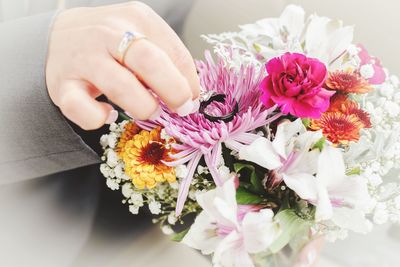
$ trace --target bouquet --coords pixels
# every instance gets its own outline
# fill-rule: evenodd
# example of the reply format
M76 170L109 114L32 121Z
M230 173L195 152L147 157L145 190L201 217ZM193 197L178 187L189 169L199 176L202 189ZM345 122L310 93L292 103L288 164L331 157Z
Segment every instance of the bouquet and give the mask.
M203 36L213 46L214 55L206 51L204 60L197 63L202 88L199 111L182 118L164 107L159 119L149 121L136 121L122 114L122 122L110 125L110 132L101 138L104 153L101 171L112 190L120 190L131 213L136 214L143 208L148 208L165 233L173 235L174 239L213 257L213 266L229 267L266 266L289 266L300 249L315 238L322 236L331 241L345 238L348 232L368 233L374 225L389 222L400 222L400 179L397 171L400 166L400 101L399 80L384 68L378 58L371 56L363 46L353 44L353 26L346 26L340 21L314 15L307 17L301 7L289 5L278 18L261 19L253 24L240 26L240 31Z

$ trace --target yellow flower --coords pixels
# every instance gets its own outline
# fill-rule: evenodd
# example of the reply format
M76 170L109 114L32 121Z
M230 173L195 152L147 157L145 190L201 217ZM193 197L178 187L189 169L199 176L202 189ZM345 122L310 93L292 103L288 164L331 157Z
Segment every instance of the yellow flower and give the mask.
M138 133L132 135L135 131L134 127L125 127L127 129L121 137L119 144L118 143L119 154L125 164L125 173L132 179L132 183L139 189L150 189L155 187L158 183L167 182L171 183L176 181L175 168L166 166L163 162L171 161L170 154L174 152L169 143L168 143L160 137L161 128L157 128L150 131L143 130Z

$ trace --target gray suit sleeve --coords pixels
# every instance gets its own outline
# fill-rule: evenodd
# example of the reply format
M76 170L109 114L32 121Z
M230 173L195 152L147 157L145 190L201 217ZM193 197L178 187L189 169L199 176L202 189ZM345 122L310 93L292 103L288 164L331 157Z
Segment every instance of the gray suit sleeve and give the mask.
M100 162L96 153L92 151L72 129L58 109L52 102L48 95L45 80L45 67L48 37L49 30L54 13L48 13L6 22L0 24L0 130L0 184L35 178Z

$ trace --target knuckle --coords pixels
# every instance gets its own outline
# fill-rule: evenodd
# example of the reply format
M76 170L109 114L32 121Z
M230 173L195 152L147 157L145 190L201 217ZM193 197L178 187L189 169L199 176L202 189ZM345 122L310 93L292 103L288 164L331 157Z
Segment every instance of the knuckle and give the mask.
M189 52L185 49L179 48L175 48L173 54L173 61L179 69L188 70L190 70L195 69L193 60Z
M161 50L153 48L152 46L144 45L138 45L135 49L135 54L134 65L136 65L136 68L142 72L146 73L150 73L158 66L163 65L163 62L167 61L166 60L166 56Z
M107 93L107 95L111 100L117 104L126 98L126 90L123 89L127 87L117 87L113 86Z
M91 39L97 42L100 41L98 40L104 41L113 33L112 29L105 24L98 24L96 25L95 25L88 27L87 32L90 35Z
M147 105L135 114L135 118L141 120L146 120L152 117L153 114L157 111L158 107L159 106L155 103L148 103L148 105Z

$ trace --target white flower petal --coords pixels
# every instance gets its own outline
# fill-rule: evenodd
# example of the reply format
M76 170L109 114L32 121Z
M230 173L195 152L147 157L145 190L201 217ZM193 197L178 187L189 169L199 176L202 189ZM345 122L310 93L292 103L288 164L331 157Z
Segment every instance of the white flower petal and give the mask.
M293 173L307 173L312 175L316 173L318 168L318 157L319 159L320 152L316 149L309 151L310 147L304 147L302 151L297 152L297 157L291 165L285 172L289 175Z
M372 227L372 225L370 221L365 218L365 214L359 211L352 209L344 207L340 208L334 208L334 212L333 215L332 220L335 224L341 228L350 230L359 233L365 234L371 231Z
M262 19L253 24L240 25L239 28L244 32L251 37L256 37L261 34L264 36L269 36L271 41L273 37L274 37L280 34L279 31L279 20L275 18L265 18L267 19Z
M300 36L302 32L304 27L305 13L304 9L298 6L294 5L288 5L285 9L281 15L279 20L280 20L281 27L283 27L288 31L289 35L294 36Z
M312 57L316 57L321 59L321 54L323 54L323 49L325 49L325 44L327 41L328 36L327 27L326 27L330 20L329 18L325 17L320 17L316 15L311 15L309 23L306 31L305 40L305 50L308 56ZM322 60L326 63L327 60Z
M249 254L246 252L241 244L242 242L242 237L237 231L233 231L223 239L221 243L217 247L214 254L213 262L216 266L220 265L224 267L254 267L254 264Z
M252 253L258 253L263 251L267 249L275 239L278 235L279 229L273 221L274 214L272 210L268 209L264 209L257 212L250 212L246 214L243 220L242 224L242 228L244 241L244 245L247 252Z
M371 198L368 192L368 189L366 181L363 177L354 175L355 176L348 176L339 184L334 187L328 187L329 194L331 199L338 199L351 206L356 209L366 210L370 206Z
M122 193L125 198L130 198L131 196L134 192L133 187L132 189L132 184L130 183L124 183L121 190Z
M329 55L328 62L329 63L334 60L338 57L344 52L345 52L352 42L354 33L354 27L352 26L345 26L347 27L342 27L337 29L334 33L332 33L329 39L327 47L327 54Z
M333 209L332 205L327 189L322 184L318 182L317 185L318 195L317 193L317 198L314 204L316 207L316 213L315 215L316 221L328 220L332 218L333 214Z
M253 162L265 168L272 170L282 166L282 164L279 155L275 151L272 145L271 141L263 137L260 137L253 142L249 145L243 147L239 152L239 158L248 161Z
M284 173L283 174L283 179L286 185L300 196L300 198L307 200L313 200L317 199L317 185L316 178L312 175L308 173L293 173L289 175Z
M215 221L227 226L235 228L238 226L237 217L236 188L235 190L234 178L226 181L222 187L218 187L214 189L201 194L197 194L197 200L199 204L208 215L210 217Z
M139 209L140 207L133 205L129 205L129 210L131 213L136 215L139 214Z
M114 150L110 149L107 152L107 163L111 168L115 168L113 167L117 166L119 158L118 157L118 156Z
M216 232L217 228L215 221L211 220L211 218L203 211L196 217L195 221L181 242L195 249L201 250L202 254L208 255L214 252L218 244L220 243L221 239L217 236Z
M303 124L301 120L302 119L298 119L292 122L284 122L280 124L277 128L277 131L275 135L275 139L273 140L272 145L274 149L281 157L286 158L287 156L286 151L286 147L290 139L294 137L299 133L301 134L306 132L306 129Z
M341 185L342 181L346 179L345 173L346 169L342 153L340 149L329 146L325 146L322 151L319 157L317 178L319 182L326 187L334 187L337 185Z
M151 213L155 215L157 215L161 213L161 204L159 202L155 201L151 201L148 206Z
M348 49L353 39L353 27L348 26L344 27L342 26L342 22L338 20L334 20L324 17L313 15L310 18L305 37L305 49L308 56L317 58L328 65L331 62Z

